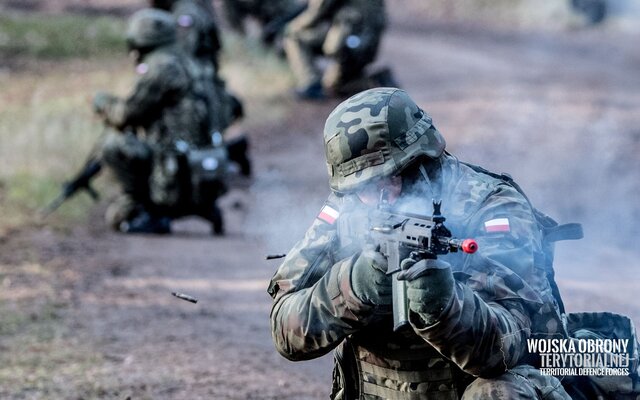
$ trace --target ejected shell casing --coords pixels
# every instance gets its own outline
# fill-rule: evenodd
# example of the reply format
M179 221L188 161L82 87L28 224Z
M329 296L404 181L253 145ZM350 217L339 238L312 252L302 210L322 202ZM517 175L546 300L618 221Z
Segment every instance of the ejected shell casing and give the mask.
M176 292L172 292L171 294L176 297L190 302L195 304L196 303L198 302L198 298L197 300L196 298L182 293Z

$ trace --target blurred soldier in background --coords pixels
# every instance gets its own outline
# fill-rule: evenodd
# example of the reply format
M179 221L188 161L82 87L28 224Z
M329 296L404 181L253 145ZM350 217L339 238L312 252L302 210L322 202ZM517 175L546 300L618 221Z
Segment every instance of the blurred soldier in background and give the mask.
M114 172L122 187L123 195L107 209L107 221L115 229L125 232L169 233L171 218L194 214L202 216L212 223L214 233L223 233L222 216L215 200L224 192L223 176L227 152L220 146L221 138L212 137L212 122L209 108L214 96L210 89L210 79L199 63L181 52L176 45L176 26L170 13L156 9L145 9L137 12L131 17L127 32L127 40L130 50L136 59L138 79L131 93L123 99L101 91L94 98L94 110L106 123L120 131L107 136L102 151L102 159Z
M531 204L506 177L499 177L461 162L445 151L445 141L427 114L402 90L378 87L358 94L339 105L329 116L323 129L330 186L333 192L303 239L294 246L272 279L269 291L274 300L271 315L272 334L277 350L289 360L306 360L321 356L336 348L332 399L543 399L570 399L557 378L543 375L528 363L526 340L534 334L550 338L562 331L562 323L544 267L544 238ZM362 237L368 234L349 225L352 216L389 206L396 214L431 215L431 199L442 199L442 212L454 236L476 238L479 250L475 254L453 253L419 261L405 254L401 265L392 265L379 247L364 244ZM391 311L392 277L387 270L401 269L396 278L406 281L410 327L394 332Z
M281 34L287 23L301 13L306 7L306 3L295 0L223 0L224 10L230 27L240 33L245 34L245 20L249 17L253 17L259 22L263 29L261 38L265 44L273 44Z
M152 7L161 9L172 13L175 17L178 28L178 42L186 53L195 57L208 60L217 69L218 67L219 55L222 45L220 34L216 19L215 12L209 0L151 0L150 3Z
M328 95L338 96L349 95L374 86L395 86L390 70L385 69L368 76L364 68L375 60L383 31L386 23L384 0L310 0L307 9L287 26L284 41L284 45L287 57L297 81L297 95L304 99L320 99ZM329 64L323 74L315 64L315 59L318 55L328 57Z
M185 53L192 56L200 63L203 70L210 78L214 95L209 105L212 122L212 129L222 134L235 122L242 118L244 111L242 102L234 95L227 90L226 84L219 74L219 54L222 47L222 43L214 10L209 0L151 0L150 5L155 8L161 9L172 13L176 22L178 43ZM230 159L238 165L242 174L248 177L251 173L251 165L248 155L248 138L244 135L228 141L227 145Z
M604 0L570 0L571 7L576 11L584 15L587 19L590 24L597 24L603 22L607 15L607 2Z

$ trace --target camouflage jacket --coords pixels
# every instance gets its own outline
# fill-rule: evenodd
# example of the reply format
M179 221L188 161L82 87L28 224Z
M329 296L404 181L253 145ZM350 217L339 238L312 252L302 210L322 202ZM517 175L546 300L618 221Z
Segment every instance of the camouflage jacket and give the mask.
M208 0L178 0L173 5L172 12L176 19L178 27L178 42L184 52L194 57L200 65L201 70L205 78L205 85L210 99L209 112L211 131L218 131L222 134L233 122L233 102L224 82L218 74L218 57L222 44L214 10Z
M296 30L306 29L315 26L324 21L338 20L350 25L361 26L367 26L378 31L382 30L386 23L384 0L346 0L342 1L334 0L309 0L307 9L299 16L291 22L291 29Z
M371 347L364 358L387 357L395 352L400 353L419 342L426 343L419 351L436 351L469 375L487 377L494 376L521 363L526 355L526 339L532 335L553 335L563 330L542 264L542 237L529 202L508 183L474 171L447 154L437 160L423 163L425 174L403 172L403 192L395 207L400 211L431 216L431 198L442 199L442 213L447 219L445 224L457 238L474 237L480 246L476 254L454 253L441 257L451 264L456 280L452 299L435 325L421 327L413 321L409 340L395 340L390 315L381 313L355 296L350 283L351 267L359 251L351 239L340 237L340 217L350 212L358 201L352 196L330 196L325 207L329 207L331 218L322 212L309 229L303 239L294 246L272 279L269 291L274 300L271 316L272 335L277 351L290 360L304 360L321 356L347 340L362 344L373 340L383 343L395 342L395 346ZM386 369L399 369L392 362Z
M143 131L148 142L164 146L170 146L180 139L197 146L206 145L210 138L210 119L209 110L212 94L203 71L193 59L184 55L172 46L165 46L157 49L146 55L143 61L136 68L138 79L132 91L124 98L111 97L102 114L106 123L120 130L129 129L136 131Z

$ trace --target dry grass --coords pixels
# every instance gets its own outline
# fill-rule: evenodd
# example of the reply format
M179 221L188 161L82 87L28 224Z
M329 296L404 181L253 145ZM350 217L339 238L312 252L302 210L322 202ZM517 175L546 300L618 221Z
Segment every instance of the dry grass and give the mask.
M273 49L263 47L255 38L245 38L229 33L225 38L225 50L223 55L221 75L225 78L231 91L237 94L244 101L246 118L243 124L250 130L258 126L281 120L290 106L292 101L289 91L293 84L293 79L285 59L277 55Z
M61 182L70 177L78 170L103 130L100 123L91 114L91 94L97 90L109 88L115 91L123 91L133 77L127 73L128 64L126 58L122 57L118 60L107 62L66 61L42 64L23 72L13 72L0 76L0 84L4 89L0 94L0 203L2 207L0 213L0 228L7 229L34 221L34 213L57 195ZM88 201L81 201L75 206L61 209L62 215L68 217L82 217L86 212Z
M57 195L62 182L77 172L104 129L91 112L91 97L98 90L107 90L120 95L126 94L135 78L131 64L124 53L117 52L108 60L102 57L85 60L77 57L55 62L36 57L18 59L25 68L0 70L0 145L0 233L35 221L35 211L43 207ZM282 118L288 108L287 91L292 82L285 62L268 49L261 47L259 43L229 35L225 48L222 74L228 81L228 87L245 101L246 118L242 128L251 131L251 127ZM54 218L79 220L85 216L90 202L87 195L72 199L73 206L63 206Z

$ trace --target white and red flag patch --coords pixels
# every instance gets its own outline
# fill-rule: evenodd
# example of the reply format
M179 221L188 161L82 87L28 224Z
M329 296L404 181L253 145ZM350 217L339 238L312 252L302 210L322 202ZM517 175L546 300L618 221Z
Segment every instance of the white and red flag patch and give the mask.
M339 215L339 212L330 206L328 205L324 205L317 217L319 219L329 224L334 224Z
M484 223L485 231L488 232L510 232L510 226L508 218L496 218L487 221Z

